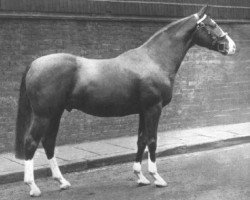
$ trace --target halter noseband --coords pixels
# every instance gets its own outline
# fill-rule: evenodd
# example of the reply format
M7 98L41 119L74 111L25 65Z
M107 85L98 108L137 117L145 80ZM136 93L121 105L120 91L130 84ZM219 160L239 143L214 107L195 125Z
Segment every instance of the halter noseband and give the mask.
M220 40L224 39L228 34L228 33L223 31L217 24L218 23L214 22L211 18L211 20L215 25L215 27L213 28L206 28L207 26L202 22L206 19L207 15L205 13L202 18L197 21L196 31L201 30L199 29L205 28L205 29L209 35L211 35L213 40L212 45L214 45ZM227 51L226 48L226 44L224 43L219 43L217 46L218 51L223 52Z

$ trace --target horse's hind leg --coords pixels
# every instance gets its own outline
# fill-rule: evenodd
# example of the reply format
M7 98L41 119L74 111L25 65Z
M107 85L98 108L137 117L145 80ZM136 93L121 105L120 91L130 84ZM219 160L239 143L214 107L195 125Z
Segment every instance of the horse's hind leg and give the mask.
M30 121L30 126L26 135L25 134L24 143L25 160L24 162L25 166L24 177L24 182L30 186L30 195L33 196L40 196L41 192L40 190L35 183L34 178L34 174L33 157L38 145L40 141L44 131L47 129L49 120L46 118L40 117L34 114L33 114L31 122Z
M49 128L44 135L42 139L42 143L46 153L49 163L51 169L52 175L53 178L60 183L60 188L62 189L66 189L70 187L71 186L69 182L63 177L57 163L56 158L54 155L54 154L56 139L57 134L60 122L61 114L61 113L58 115L57 115L50 120L49 124Z
M139 117L139 122L138 139L137 144L138 150L137 152L135 161L133 167L134 172L138 179L137 183L140 185L146 185L150 184L150 182L143 174L141 168L142 157L145 149L146 147L146 141L144 127L144 117L141 113Z
M144 126L145 124L145 130L147 137L147 144L149 152L148 157L148 170L155 180L155 182L154 182L156 186L163 187L167 185L167 184L163 179L158 173L157 170L156 161L156 157L157 137L157 132L158 124L161 113L162 108L161 104L160 104L153 106L145 111L145 121Z

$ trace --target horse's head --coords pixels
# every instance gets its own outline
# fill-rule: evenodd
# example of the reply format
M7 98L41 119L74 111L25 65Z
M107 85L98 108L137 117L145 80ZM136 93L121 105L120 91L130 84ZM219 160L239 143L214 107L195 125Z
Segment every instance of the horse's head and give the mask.
M208 16L206 15L206 11L208 7L209 6L205 6L196 14L195 15L198 21L197 22L196 29L194 33L194 37L193 39L194 43L200 46L205 47L212 50L217 51L225 55L227 55L234 54L236 50L236 46L233 40L229 37L227 33L223 31L219 25L212 19Z

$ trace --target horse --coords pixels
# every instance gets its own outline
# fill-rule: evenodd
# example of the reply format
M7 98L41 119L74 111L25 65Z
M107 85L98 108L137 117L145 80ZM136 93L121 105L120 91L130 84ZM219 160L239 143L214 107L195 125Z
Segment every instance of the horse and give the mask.
M16 158L24 160L24 181L30 188L30 196L40 196L41 192L34 180L33 156L40 142L43 146L51 169L53 178L59 182L61 189L67 189L72 185L64 178L58 166L54 152L56 139L61 117L65 109L69 111L76 109L88 114L101 117L120 117L135 114L139 114L139 122L137 148L133 170L138 180L138 185L147 185L151 183L143 174L141 168L142 157L146 147L148 148L148 170L154 179L154 185L164 187L168 185L158 172L156 164L157 130L158 124L163 107L170 103L176 74L188 50L196 44L224 55L233 55L237 49L234 42L211 17L206 14L208 6L204 6L196 13L171 23L161 29L148 39L145 43L138 47L127 51L113 58L107 59L91 59L70 54L61 53L51 54L37 58L26 68L21 81L16 124L15 153Z

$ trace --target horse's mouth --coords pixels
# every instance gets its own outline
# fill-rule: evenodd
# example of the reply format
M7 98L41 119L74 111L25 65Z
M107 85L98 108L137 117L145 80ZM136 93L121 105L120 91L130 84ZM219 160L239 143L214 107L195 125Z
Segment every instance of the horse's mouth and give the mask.
M224 55L234 55L236 52L236 47L235 46L231 48L227 47L228 46L224 43L219 43L217 46L217 48L218 52L219 52Z

